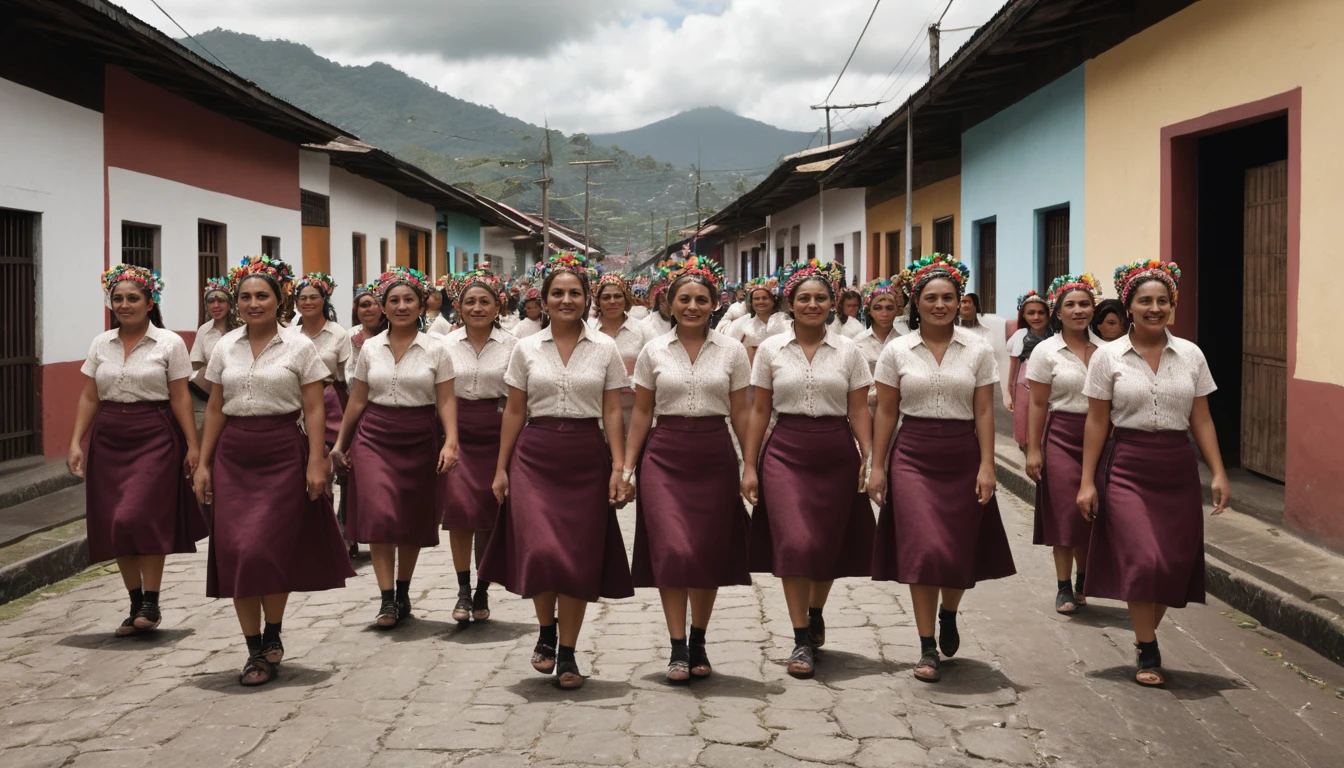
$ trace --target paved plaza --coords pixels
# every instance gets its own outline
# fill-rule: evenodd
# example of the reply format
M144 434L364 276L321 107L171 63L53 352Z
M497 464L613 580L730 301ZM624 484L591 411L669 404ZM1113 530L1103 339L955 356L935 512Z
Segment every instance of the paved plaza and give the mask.
M722 590L709 633L714 678L682 688L665 684L666 634L656 592L591 607L579 649L580 666L591 678L580 692L562 693L527 665L536 632L531 604L495 590L492 621L462 629L449 619L456 591L446 544L424 553L412 592L416 617L390 633L371 629L378 596L367 558L345 590L293 596L284 624L288 657L275 684L246 690L235 683L245 655L231 601L205 599L205 554L170 559L163 593L164 627L152 636L117 641L110 636L124 613L125 594L115 573L44 599L0 625L0 764L3 768L156 766L487 767L586 765L696 765L714 768L827 765L886 766L1339 766L1344 725L1344 670L1213 602L1173 613L1159 636L1172 681L1166 690L1143 690L1132 682L1133 643L1123 605L1098 601L1079 618L1065 619L1051 612L1054 586L1048 550L1031 546L1030 510L1019 500L1000 494L1020 574L973 590L963 604L963 646L937 686L916 682L909 673L918 648L905 587L859 580L838 582L827 609L828 638L813 681L794 680L784 673L792 638L778 580L766 576L753 587ZM633 527L633 505L620 512L629 544Z

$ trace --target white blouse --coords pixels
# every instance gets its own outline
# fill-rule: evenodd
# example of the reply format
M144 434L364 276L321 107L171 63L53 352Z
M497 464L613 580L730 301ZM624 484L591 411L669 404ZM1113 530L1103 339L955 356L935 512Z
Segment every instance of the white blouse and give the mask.
M642 346L672 330L672 326L670 320L665 320L657 311L650 311L649 315L643 320L639 322L639 326L642 337Z
M190 353L190 361L193 365L199 363L202 367L207 366L214 347L225 334L216 328L212 319L199 327L192 345Z
M516 338L521 339L537 334L543 330L540 321L528 318L524 318L519 320L512 331Z
M632 306L629 312L628 316L638 322L646 318L649 314L649 308L642 306Z
M504 377L514 348L518 343L518 339L502 329L492 329L489 338L478 355L464 327L455 330L443 338L442 342L451 355L456 376L455 393L460 400L486 400L507 397L508 390Z
M513 330L519 322L519 318L515 312L509 312L507 313L501 313L499 320L502 329L512 334Z
M654 339L641 351L634 369L634 383L655 393L654 415L698 417L727 416L731 413L731 393L746 388L750 382L751 369L745 349L740 343L720 333L708 333L695 362L691 362L684 346L674 331Z
M1016 359L1019 358L1024 350L1026 337L1030 330L1024 328L1018 328L1009 338L1007 342L1007 350L1010 358Z
M759 347L765 339L784 333L791 329L791 319L783 311L776 311L764 322L757 316L748 315L737 321L728 332L730 336L742 342L745 346L750 348Z
M873 380L862 354L852 341L828 332L809 363L791 326L785 331L763 341L756 352L752 370L751 385L761 389L773 391L772 408L779 413L804 415L809 417L844 416L848 415L848 396L850 392L870 387Z
M453 328L451 324L444 315L441 314L434 319L427 329L426 333L433 336L445 336L452 332Z
M645 339L639 322L628 317L619 328L615 337L607 336L615 341L628 375L633 372L636 362L645 343ZM591 318L589 322L589 327L592 331L606 335L601 329L601 318Z
M1133 346L1129 336L1123 336L1099 348L1092 356L1083 393L1088 398L1111 401L1111 421L1114 426L1151 432L1189 430L1194 398L1209 395L1217 389L1202 351L1193 342L1173 336L1167 331L1167 344L1160 356L1158 372L1154 374L1150 366Z
M585 324L580 324L580 336L567 364L563 363L549 327L519 342L514 348L505 377L507 386L527 392L528 418L546 417L567 418L598 418L602 416L603 392L630 386L615 341L603 334L589 330Z
M1087 397L1082 394L1087 374L1087 365L1069 349L1061 333L1039 343L1028 362L1026 375L1029 381L1049 385L1050 391L1047 410L1078 414L1086 414L1089 406Z
M842 323L840 317L837 315L828 326L828 331L853 339L862 334L866 329L862 321L857 318L850 318L846 321Z
M875 374L876 381L900 390L900 414L909 417L968 421L974 419L974 393L976 388L996 383L997 377L991 348L967 329L957 327L939 365L917 329L886 345L878 361Z
M117 328L95 336L80 372L95 380L100 401L127 403L169 401L169 382L190 377L192 372L191 365L185 342L174 332L154 326L151 322L143 336L127 356Z
M877 362L884 348L900 336L893 323L893 328L889 332L885 342L878 339L872 328L865 328L863 332L853 339L853 343L860 351L868 365L870 374L875 373ZM874 409L876 405L876 388L875 383L869 387L868 402L870 409Z
M313 343L322 362L329 371L328 380L346 382L346 366L351 354L351 348L348 331L333 321L326 321L316 336L309 337L304 331L301 325L297 322L281 332L296 333L303 336Z
M223 386L223 413L227 416L267 416L291 414L302 410L302 386L323 381L329 376L329 371L319 358L316 347L303 335L278 331L255 359L252 353L246 325L228 333L217 343L206 371L206 381Z
M749 314L746 301L738 301L733 303L725 313L722 319L721 324L733 322Z
M380 406L406 408L430 406L437 403L436 385L455 379L453 363L448 351L439 338L417 332L399 362L395 360L390 344L389 331L385 331L363 343L354 378L367 383L369 391L368 400Z

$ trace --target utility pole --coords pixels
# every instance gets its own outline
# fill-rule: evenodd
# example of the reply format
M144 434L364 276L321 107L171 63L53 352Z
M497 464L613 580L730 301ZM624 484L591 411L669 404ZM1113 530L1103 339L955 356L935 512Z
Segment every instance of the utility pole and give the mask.
M930 72L930 80L936 75L940 67L940 33L938 24L934 24L930 26L928 31L930 52L929 60Z
M586 251L590 250L589 236L590 184L589 180L591 167L594 165L608 165L615 164L615 160L586 160L584 161L573 161L568 164L572 166L580 165L585 168L585 197L584 220L584 246Z
M666 251L670 244L670 217L665 220L665 240L664 251Z
M545 145L541 163L542 167L542 178L533 182L542 187L542 233L543 239L541 256L539 262L543 262L549 257L550 243L550 225L548 199L548 192L549 186L553 181L548 174L547 169L552 158L550 148L549 127L547 122L545 126Z
M813 110L824 110L826 114L826 134L827 138L826 145L831 145L832 141L831 110L851 110L861 108L877 106L884 102L871 102L869 103L842 105L816 105L809 107Z

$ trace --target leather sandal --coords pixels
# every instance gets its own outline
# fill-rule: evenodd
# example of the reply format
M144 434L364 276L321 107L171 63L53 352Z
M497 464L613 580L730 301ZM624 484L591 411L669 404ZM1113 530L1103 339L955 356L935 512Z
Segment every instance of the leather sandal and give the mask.
M1084 588L1085 584L1085 573L1081 572L1076 573L1074 589L1074 602L1080 608L1087 605Z
M133 636L138 633L138 629L135 625L135 615L125 619L114 632L114 636L121 638Z
M278 673L275 665L266 660L263 654L259 653L249 657L239 677L240 685L251 687L263 685L270 682L276 678Z
M689 681L691 675L689 662L684 660L674 660L669 662L668 668L666 674L666 678L669 682L676 683L684 683Z
M567 690L575 690L583 686L585 679L581 674L577 663L572 661L567 661L556 666L556 684L559 688Z
M787 673L796 678L804 679L811 678L814 673L814 652L812 647L807 645L797 645L792 653L787 666Z
M399 619L412 618L412 606L409 596L398 597L397 602L399 613Z
M1064 615L1072 615L1077 613L1079 609L1074 591L1071 587L1066 586L1058 589L1055 604L1055 609L1057 613Z
M809 636L811 643L811 647L814 649L824 646L826 641L826 628L823 616L809 616Z
M913 670L914 677L923 682L933 683L941 680L940 662L938 652L932 649L922 653L919 661Z
M283 643L278 637L273 641L264 644L261 654L271 665L279 665L283 659L285 654Z
M698 678L705 678L710 676L713 670L707 655L705 646L701 645L692 645L689 647L690 659L690 672L693 677Z
M382 601L379 612L375 620L375 626L381 629L389 629L394 627L400 622L400 610L395 598L387 599Z
M1146 687L1164 687L1167 680L1163 668L1162 670L1160 651L1154 646L1152 655L1146 658L1142 650L1136 642L1137 669L1134 679L1140 685Z
M940 608L938 616L939 623L938 647L944 657L953 657L959 649L960 643L959 630L956 623L957 612Z
M472 619L475 621L484 621L490 619L491 611L489 605L488 591L478 586L471 600L472 606Z
M137 613L134 619L134 625L137 630L152 630L157 628L161 622L161 613L158 604L144 603Z
M452 614L452 618L460 624L468 623L471 619L472 613L473 603L469 586L462 586L459 590L459 595Z
M548 675L553 673L556 667L556 648L539 642L535 647L531 659L531 665L537 672Z

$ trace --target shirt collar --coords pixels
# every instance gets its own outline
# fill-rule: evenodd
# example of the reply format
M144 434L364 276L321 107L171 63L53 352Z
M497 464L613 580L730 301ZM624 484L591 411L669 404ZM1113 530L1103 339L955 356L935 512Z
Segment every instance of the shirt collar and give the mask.
M553 326L549 325L543 329L536 335L540 336L543 343L554 342L552 330ZM589 328L587 322L581 322L579 325L579 343L588 340Z
M1122 356L1130 352L1135 352L1135 354L1139 354L1133 345L1131 335L1127 332L1125 335L1109 343L1109 345L1116 348L1118 355ZM1170 329L1164 329L1167 342L1163 351L1164 355L1168 349L1174 354L1181 355L1182 351L1177 338L1172 335Z
M954 326L951 341L963 346L968 346L975 339L969 330L958 326ZM912 348L916 346L927 346L923 339L922 333L922 329L915 329L908 335L914 337Z
M823 338L825 344L838 349L842 343L839 337L828 328ZM785 345L798 343L794 329L794 324L790 322L786 330L781 333L786 337Z

